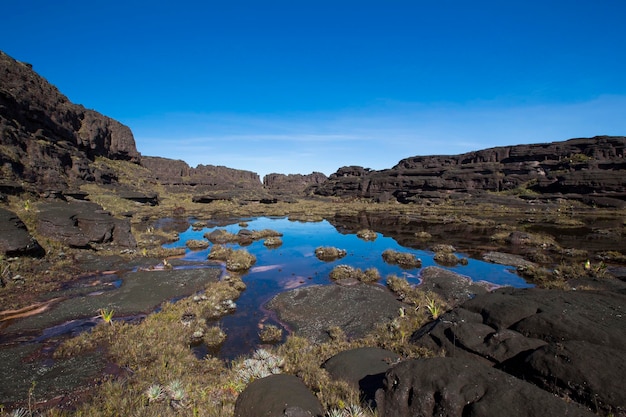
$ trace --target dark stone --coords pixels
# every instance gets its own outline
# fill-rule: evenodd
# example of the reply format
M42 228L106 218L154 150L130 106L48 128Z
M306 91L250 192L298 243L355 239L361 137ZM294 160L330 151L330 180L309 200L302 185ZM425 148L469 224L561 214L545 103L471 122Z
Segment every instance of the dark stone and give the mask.
M321 184L327 179L326 175L318 172L314 172L308 175L294 174L284 175L286 174L273 173L266 175L263 179L263 185L274 195L287 195L287 196L308 194L308 190Z
M386 372L390 366L400 360L400 356L393 352L379 348L369 347L364 347L341 352L332 357L325 362L322 367L327 370L333 379L340 380L347 382L355 389L359 390L365 403L370 406L375 406L375 394L377 390L383 387L382 383Z
M448 356L481 362L517 376L557 395L572 399L597 412L619 414L626 410L624 396L615 382L626 370L626 328L623 323L626 294L619 286L615 291L576 290L566 291L538 289L517 289L503 288L470 300L441 316L438 320L423 327L413 334L410 342L444 353Z
M151 206L156 206L159 202L158 193L144 193L136 191L130 190L123 190L117 193L120 198Z
M546 345L535 350L516 363L509 363L507 367L515 369L515 375L559 396L571 399L605 415L626 415L626 391L619 382L626 373L625 350L583 341L572 340L561 343Z
M331 285L300 288L284 292L276 296L268 303L267 307L277 312L280 319L293 327L296 334L303 336L315 342L322 342L329 339L327 332L329 328L336 326L340 327L348 337L360 338L373 329L375 325L397 317L399 309L402 305L391 292L384 288L373 285L356 283L349 286Z
M404 361L393 367L386 374L383 388L376 393L379 417L452 416L464 417L469 416L507 416L511 417L548 416L593 416L594 414L575 404L567 402L537 387L498 370L481 364L475 361L457 358L429 358Z
M112 216L95 203L85 202L51 202L37 205L39 212L37 218L38 224L37 229L40 234L54 240L60 241L69 246L79 248L87 248L94 244L111 244L128 248L136 248L136 242L131 232L130 220L126 219L118 219Z
M31 236L22 220L14 212L0 207L0 254L11 257L25 255L39 257L44 256L45 252L36 239Z
M307 416L323 416L323 407L317 398L297 376L278 374L255 380L247 386L237 399L234 413L235 417L256 417L260 416L273 417L290 416L294 417Z
M114 120L93 111L72 103L53 86L37 74L28 66L0 52L0 75L2 79L0 86L0 129L3 148L0 152L0 164L4 181L22 183L25 190L31 191L66 190L73 184L87 181L110 182L115 174L92 164L97 156L138 162L140 155L136 149L134 138L129 128Z
M485 283L475 282L467 277L452 271L437 267L426 267L420 271L420 277L422 280L420 287L427 291L431 291L439 295L451 305L457 305L478 295L489 292L489 285Z

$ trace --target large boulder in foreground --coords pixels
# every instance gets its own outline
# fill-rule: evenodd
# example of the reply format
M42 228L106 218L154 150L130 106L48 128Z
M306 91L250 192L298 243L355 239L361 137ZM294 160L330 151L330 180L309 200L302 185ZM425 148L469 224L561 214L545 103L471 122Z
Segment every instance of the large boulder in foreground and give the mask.
M281 417L285 416L294 417L321 417L324 413L321 403L317 398L298 377L291 375L278 374L255 380L247 386L237 399L234 413L235 417L256 417L260 416L271 417Z
M444 314L438 320L426 325L412 335L411 342L456 358L462 358L492 366L507 372L559 396L572 399L597 412L608 414L626 413L626 396L618 381L626 371L626 327L624 321L626 294L622 291L567 291L536 289L520 289L502 288L488 294L479 296Z
M44 251L35 238L31 236L22 220L13 212L4 208L0 208L0 255L15 256L20 255L41 256L45 255Z
M430 358L404 361L391 368L385 376L385 387L376 393L378 416L384 417L442 416L453 417L481 416L485 417L578 416L583 417L596 415L574 403L565 401L529 383L523 381L501 371L471 360L456 358Z
M379 286L359 283L351 286L330 285L299 288L279 294L268 303L267 307L277 312L280 319L290 325L298 335L305 337L314 342L322 342L328 340L328 329L337 326L341 328L349 338L363 337L378 324L389 321L398 315L398 311L402 305L389 290Z

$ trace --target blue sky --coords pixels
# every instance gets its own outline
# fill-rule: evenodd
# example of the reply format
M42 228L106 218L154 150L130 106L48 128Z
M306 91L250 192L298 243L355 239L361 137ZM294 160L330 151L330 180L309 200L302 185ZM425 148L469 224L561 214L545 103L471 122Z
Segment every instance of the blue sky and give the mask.
M132 129L141 154L186 160L192 167L198 164L223 165L260 173L332 173L345 164L377 169L389 168L403 158L416 155L455 154L496 146L555 141L576 137L626 135L626 0L528 0L298 1L134 1L23 0L3 4L3 22L0 26L0 49L15 58L33 64L33 68L73 101L121 121Z

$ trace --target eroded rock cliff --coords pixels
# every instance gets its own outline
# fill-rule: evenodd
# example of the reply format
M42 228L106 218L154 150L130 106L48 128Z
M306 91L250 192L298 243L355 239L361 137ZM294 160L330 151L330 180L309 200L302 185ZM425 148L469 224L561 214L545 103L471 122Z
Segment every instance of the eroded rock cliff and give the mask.
M52 85L36 73L29 64L19 62L0 51L0 172L3 183L23 183L25 188L34 191L63 190L83 181L99 181L105 183L114 181L114 174L94 167L90 164L99 156L115 159L137 161L140 155L136 148L133 135L128 127L97 112L72 103Z
M482 191L506 191L522 189L543 194L557 194L580 199L594 199L598 202L611 202L606 199L626 200L626 137L597 136L599 137L572 139L567 141L539 144L498 147L452 156L416 156L404 159L390 169L376 171L354 166L341 168L315 190L320 195L388 200L394 198L402 202L407 202L426 196L444 195L455 192Z

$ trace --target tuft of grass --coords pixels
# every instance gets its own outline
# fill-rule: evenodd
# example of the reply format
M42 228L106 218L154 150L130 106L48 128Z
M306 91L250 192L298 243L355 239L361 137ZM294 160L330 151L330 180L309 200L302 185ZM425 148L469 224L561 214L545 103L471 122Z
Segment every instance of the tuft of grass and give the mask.
M332 269L329 275L331 280L338 281L349 279L354 279L366 283L371 283L375 282L379 280L381 276L376 268L369 268L364 271L359 268L355 268L351 266L341 264L343 265L338 265Z
M340 259L346 256L347 252L345 249L341 249L333 247L317 247L315 250L315 256L320 260L329 262L335 260Z
M99 316L106 324L113 325L113 319L114 311L113 309L105 308L101 308L99 311Z
M259 333L259 337L262 343L277 343L281 341L283 337L283 330L273 324L263 326L263 327Z
M385 262L389 264L394 264L398 265L402 268L407 269L420 268L422 265L422 261L413 254L406 252L401 252L390 249L386 249L382 254L382 257Z
M376 232L368 229L362 229L358 231L357 230L356 236L361 239L368 241L375 241L378 236Z

